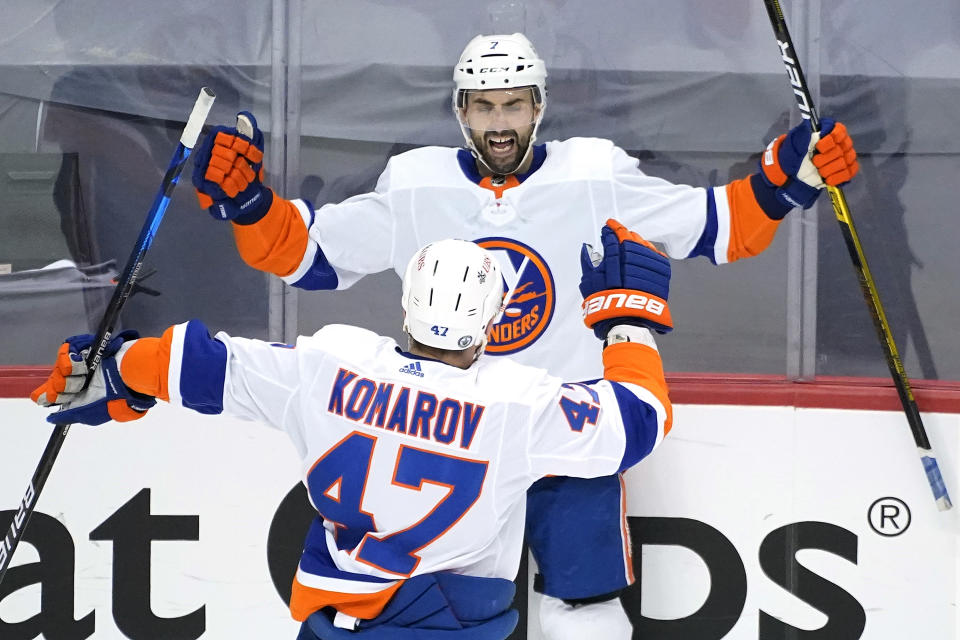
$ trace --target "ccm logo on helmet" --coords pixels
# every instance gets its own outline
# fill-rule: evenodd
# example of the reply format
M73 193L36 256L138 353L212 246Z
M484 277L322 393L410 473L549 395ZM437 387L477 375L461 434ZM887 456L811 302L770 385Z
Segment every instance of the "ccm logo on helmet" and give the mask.
M479 73L483 74L484 73L493 73L504 72L509 71L510 67L483 67L479 69Z
M598 294L586 300L583 306L583 313L584 317L599 311L612 308L616 309L621 308L628 309L645 310L654 315L661 316L666 307L662 301L639 294L609 293L611 294Z

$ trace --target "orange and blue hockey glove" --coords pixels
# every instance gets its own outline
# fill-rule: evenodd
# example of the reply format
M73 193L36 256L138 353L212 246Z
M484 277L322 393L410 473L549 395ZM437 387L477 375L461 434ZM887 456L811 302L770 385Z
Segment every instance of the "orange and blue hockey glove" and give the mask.
M667 301L671 271L670 260L650 243L615 220L609 219L601 231L602 256L594 253L590 245L584 244L581 251L582 278L579 287L584 300L582 305L585 325L593 329L598 338L605 340L612 326L626 324L646 327L665 334L674 328Z
M126 330L113 337L104 351L101 362L88 386L83 387L88 371L86 360L95 336L87 334L70 337L60 346L56 363L47 381L32 392L30 398L41 407L60 406L60 411L49 414L46 419L53 424L74 424L99 425L112 420L123 422L143 417L157 403L153 397L134 392L125 385L118 371L117 356L139 337L136 331Z
M790 207L808 208L813 205L825 185L838 186L850 181L860 169L852 140L843 124L824 117L820 120L821 132L814 134L806 121L770 142L760 160L760 175L769 186L776 188L776 197L781 203Z
M192 178L200 204L217 220L232 220L241 224L250 224L262 218L269 209L273 199L273 192L262 183L263 174L264 136L251 113L245 111L238 114L237 127L214 126L194 152L194 169Z

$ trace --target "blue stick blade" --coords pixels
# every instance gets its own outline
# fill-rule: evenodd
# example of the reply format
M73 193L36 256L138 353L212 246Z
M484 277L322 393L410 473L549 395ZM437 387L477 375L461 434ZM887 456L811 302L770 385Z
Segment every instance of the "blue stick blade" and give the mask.
M946 510L951 509L952 505L945 483L943 479L936 459L931 455L921 454L921 458L925 473L935 499L940 510Z

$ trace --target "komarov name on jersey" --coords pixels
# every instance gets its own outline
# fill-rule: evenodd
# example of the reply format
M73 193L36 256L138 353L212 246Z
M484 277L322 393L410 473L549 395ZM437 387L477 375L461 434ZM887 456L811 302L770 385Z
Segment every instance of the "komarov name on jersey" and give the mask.
M484 412L484 406L449 397L441 399L431 391L417 390L387 382L380 382L367 378L361 378L354 372L340 368L334 380L328 405L328 412L359 423L446 445L457 446L465 450L469 449Z

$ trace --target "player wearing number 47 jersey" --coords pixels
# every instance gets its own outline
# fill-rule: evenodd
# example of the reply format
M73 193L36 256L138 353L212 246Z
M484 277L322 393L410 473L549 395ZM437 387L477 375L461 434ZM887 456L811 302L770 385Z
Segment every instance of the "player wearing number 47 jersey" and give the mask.
M263 136L248 113L238 119L238 128L217 127L197 151L194 178L202 204L218 220L231 220L240 255L253 267L276 274L291 285L305 289L345 289L367 274L393 269L401 274L407 260L422 244L443 237L471 238L499 256L508 286L504 312L493 327L487 353L512 356L527 364L546 367L568 379L588 379L600 375L591 342L583 336L572 311L580 304L572 284L580 274L573 248L595 241L600 222L611 216L663 247L671 258L705 257L717 265L756 255L769 245L782 219L793 207L810 207L826 184L837 185L851 179L859 170L852 142L843 124L823 118L822 133L812 134L805 122L769 144L755 174L709 189L674 184L642 173L636 160L607 139L580 138L536 144L537 134L546 104L546 71L543 62L523 34L479 36L468 44L454 70L453 109L465 137L465 148L424 147L391 157L373 192L315 209L307 201L282 199L261 183ZM626 535L622 479L613 475L591 480L552 478L538 482L529 495L527 539L539 567L535 588L547 595L540 607L541 628L548 640L579 640L589 633L611 640L630 638L631 626L615 597L634 580Z
M406 268L402 299L409 345L404 351L392 340L352 326L330 325L290 346L209 333L198 320L173 326L159 338L140 338L132 331L115 336L89 388L81 390L92 336L75 336L62 345L54 373L31 397L41 405L62 405L51 422L94 424L140 418L159 399L204 413L224 413L263 422L287 432L302 457L303 484L318 515L307 535L290 602L292 616L304 622L299 639L428 637L437 640L499 640L511 634L518 614L509 608L520 558L527 490L536 480L552 474L589 478L621 472L651 453L671 427L671 409L657 349L648 327L669 330L671 323L667 300L670 264L650 245L612 220L603 228L603 258L583 247L581 258L585 322L603 342L603 380L566 383L544 370L481 355L503 299L503 274L493 254L462 239L438 241L416 252Z

